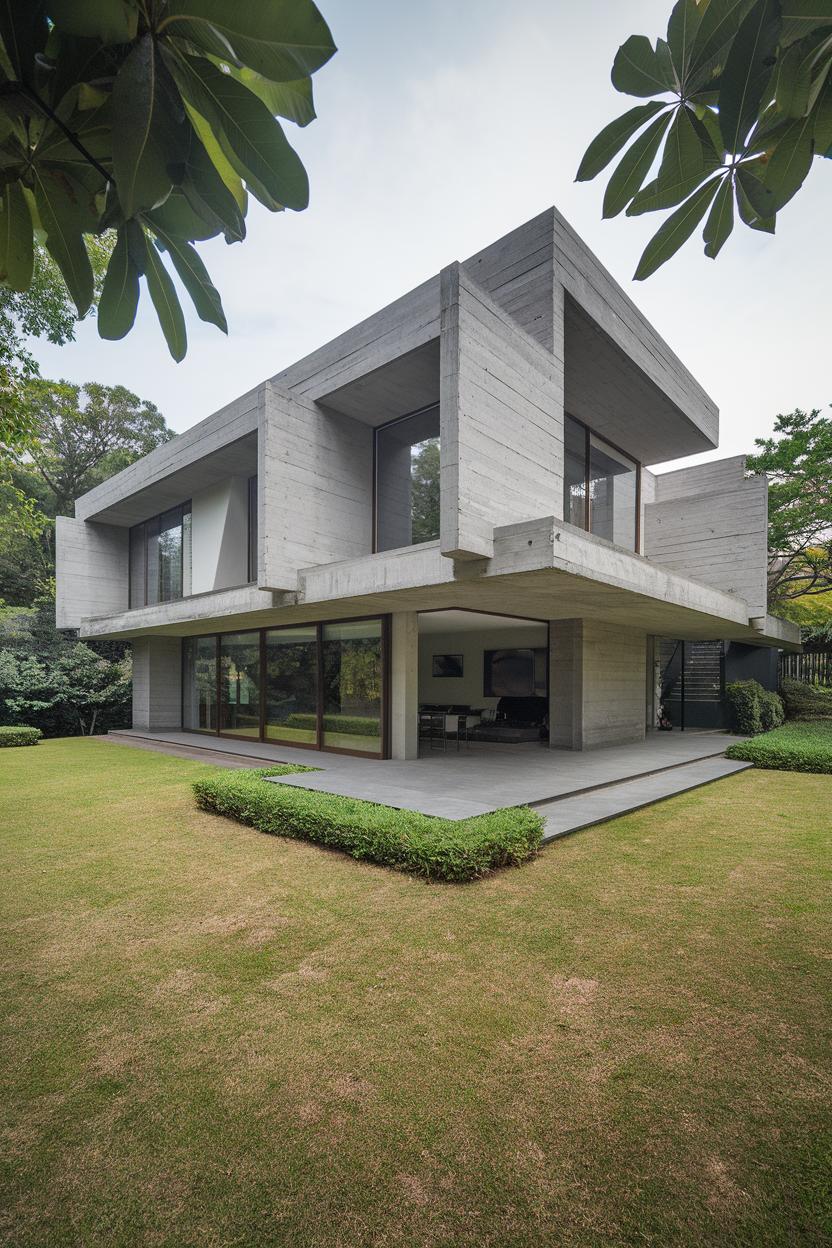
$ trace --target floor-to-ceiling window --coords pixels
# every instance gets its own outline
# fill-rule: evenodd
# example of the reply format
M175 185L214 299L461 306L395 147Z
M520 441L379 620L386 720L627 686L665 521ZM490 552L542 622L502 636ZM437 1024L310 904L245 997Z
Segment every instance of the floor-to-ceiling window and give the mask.
M260 738L260 634L256 632L220 635L219 650L220 655L219 728L222 734Z
M186 502L131 528L129 536L129 604L132 608L178 600L191 594L191 502Z
M183 728L318 748L382 756L385 750L385 677L387 630L384 618L299 625L186 639L183 643Z
M382 551L439 539L440 466L439 409L438 405L382 425L375 432L375 550Z
M315 625L269 630L265 635L265 736L271 740L280 740L313 746L318 743L318 631Z
M183 643L183 727L192 730L216 732L218 724L217 709L217 637L186 638Z
M382 624L380 619L325 623L322 628L323 706L323 746L373 753L381 752L382 728Z
M640 467L636 461L587 429L582 423L567 415L564 425L564 518L566 522L585 529L615 544L635 551L638 546L639 481Z

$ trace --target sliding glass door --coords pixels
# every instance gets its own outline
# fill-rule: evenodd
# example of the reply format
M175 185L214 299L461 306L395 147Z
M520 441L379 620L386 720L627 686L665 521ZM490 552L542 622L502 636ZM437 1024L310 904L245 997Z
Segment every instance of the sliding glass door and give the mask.
M183 648L183 728L317 749L383 756L386 748L385 672L387 648L387 618L377 618L302 625L184 639Z
M268 740L279 740L314 746L318 745L318 649L317 626L311 625L267 631L265 635L265 735Z
M222 735L260 738L260 633L253 632L220 635L220 682L219 699L220 703L219 730Z
M382 736L382 624L380 619L324 624L322 630L323 660L323 747L376 754L381 752Z

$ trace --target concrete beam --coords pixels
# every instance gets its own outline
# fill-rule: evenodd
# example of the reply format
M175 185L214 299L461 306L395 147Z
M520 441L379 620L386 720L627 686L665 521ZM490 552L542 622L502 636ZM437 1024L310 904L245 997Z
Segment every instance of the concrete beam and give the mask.
M78 629L88 616L124 612L128 607L128 555L129 535L127 529L59 516L56 520L56 628Z
M391 663L390 670L391 692L391 758L396 759L414 759L418 757L419 656L418 614L414 612L394 612L391 619Z
M181 663L181 641L177 638L157 636L139 637L132 646L133 680L133 728L147 730L177 729L181 727L182 714Z

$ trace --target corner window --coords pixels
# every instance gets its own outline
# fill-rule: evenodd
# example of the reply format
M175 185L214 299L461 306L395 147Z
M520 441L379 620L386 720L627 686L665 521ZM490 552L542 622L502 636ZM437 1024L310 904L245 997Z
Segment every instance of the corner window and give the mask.
M637 550L640 464L596 435L574 418L566 416L564 431L564 521L629 550Z
M177 600L191 595L191 503L189 501L131 528L129 536L129 604L131 608Z
M439 539L440 471L439 409L438 405L391 422L375 430L375 481L374 550L382 551Z

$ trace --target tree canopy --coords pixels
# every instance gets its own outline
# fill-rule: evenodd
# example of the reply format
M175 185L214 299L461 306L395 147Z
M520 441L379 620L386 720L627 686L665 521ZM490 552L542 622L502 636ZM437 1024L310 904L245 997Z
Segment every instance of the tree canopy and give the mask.
M754 440L758 451L747 458L747 467L752 472L765 474L769 480L769 597L774 605L788 600L828 594L832 587L832 419L817 409L807 412L797 409L790 413L777 415L772 438Z
M674 254L704 220L705 255L715 259L733 230L735 210L746 227L774 233L777 214L801 188L817 157L832 158L832 0L677 0L670 15L665 40L633 34L619 49L612 68L612 84L618 91L645 100L607 125L590 144L576 173L578 182L594 178L629 144L606 185L603 217L613 217L626 210L628 217L674 208L645 249L635 273L636 281L648 277Z
M3 183L0 204L0 280L15 292L28 292L35 274L35 240L41 240L64 278L79 317L89 309L96 287L89 240L114 229L115 243L101 291L97 325L102 338L121 339L133 326L143 277L173 358L183 359L187 344L184 317L164 253L203 320L227 329L220 298L193 244L222 234L229 243L243 240L248 191L271 211L304 209L308 202L308 177L276 116L304 126L315 117L310 76L336 51L326 22L310 0L8 0L0 6L0 161Z

